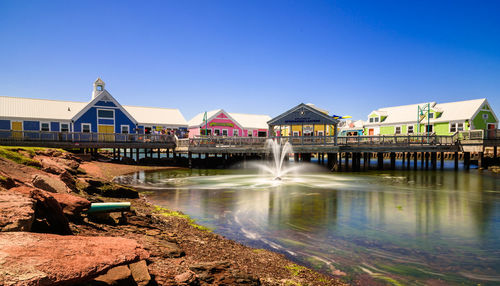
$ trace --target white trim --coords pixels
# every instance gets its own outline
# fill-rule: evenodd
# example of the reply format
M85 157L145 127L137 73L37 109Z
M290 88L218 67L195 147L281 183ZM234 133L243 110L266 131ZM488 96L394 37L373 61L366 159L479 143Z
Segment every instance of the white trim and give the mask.
M473 119L477 116L480 111L486 111L490 112L493 116L495 120L495 122L497 122L499 121L498 118L494 112L491 108L491 106L488 102L487 99L484 99L480 106L470 119L468 119L471 125L470 128L471 126L470 130L472 130L474 126L473 125ZM490 110L482 110L482 108L481 107L485 105L483 104L488 104L488 105L490 108Z
M59 132L70 132L71 128L70 130L70 124L68 123L63 123L59 122ZM68 125L67 131L63 131L62 129L62 125L64 124Z
M115 109L98 108L96 108L96 110L97 120L102 119L108 120L112 118L100 117L99 116L99 111L111 111L113 112L113 116L112 120L115 121ZM100 123L98 122L97 122L98 124Z
M120 125L120 133L123 134L130 134L130 126L125 124L126 125ZM123 127L127 127L128 132L127 133L123 133Z
M134 117L130 115L126 109L105 89L101 92L83 108L75 115L70 119L73 121L75 121L79 118L94 106L97 102L101 100L102 97L107 96L109 97L111 101L115 104L116 108L120 109L136 126L138 123Z
M81 128L80 132L82 133L86 133L88 132L84 132L84 128L83 127L84 125L88 125L89 127L89 132L87 133L92 133L92 124L90 123L81 123Z
M209 126L210 126L209 122L214 119L219 115L222 113L225 115L226 115L227 119L231 121L241 129L243 129L243 126L228 114L225 110L221 109L216 112L210 117L206 120ZM199 126L201 129L204 125L204 121L202 120L201 124ZM225 117L224 119L226 119Z
M46 132L49 131L50 133L51 129L51 123L46 121L39 121L40 125L39 126L39 131L44 131ZM48 124L48 128L49 130L42 130L42 124Z
M15 122L21 122L21 130L19 131L24 131L24 121L22 120L10 120L10 131L15 131L12 128L12 123ZM15 130L18 131L20 130Z

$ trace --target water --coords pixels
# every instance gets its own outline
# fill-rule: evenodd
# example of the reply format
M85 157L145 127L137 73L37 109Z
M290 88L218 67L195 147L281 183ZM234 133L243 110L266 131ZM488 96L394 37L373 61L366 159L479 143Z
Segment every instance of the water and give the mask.
M309 173L302 169L298 174L293 172L283 176L281 181L274 180L273 174L264 175L250 170L189 170L142 172L118 178L122 183L127 183L148 191L147 197L154 204L185 212L202 224L229 238L254 247L270 249L283 253L293 260L323 272L338 275L346 281L357 281L364 284L443 285L500 285L500 177L482 174L477 171L393 171L357 173L332 173L317 169Z

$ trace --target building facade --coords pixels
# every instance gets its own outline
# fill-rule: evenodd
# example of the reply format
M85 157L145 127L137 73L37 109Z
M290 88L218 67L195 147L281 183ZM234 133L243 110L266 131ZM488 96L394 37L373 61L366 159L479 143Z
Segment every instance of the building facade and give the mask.
M122 106L105 88L105 83L99 78L94 82L91 102L62 101L11 97L0 97L0 131L12 131L20 136L39 136L36 132L49 132L106 133L119 133L128 134L143 133L147 134L155 131L166 130L178 133L180 135L187 130L187 123L179 110L175 109L126 106Z
M189 137L192 138L205 135L214 136L255 137L267 137L267 121L271 119L268 115L245 114L237 113L229 113L222 109L220 109L197 114L188 123L189 127Z
M438 135L451 135L461 131L474 130L493 130L498 128L498 119L491 107L486 99L471 100L445 103L440 104L435 102L401 106L382 108L373 111L369 114L364 126L364 135L387 135L410 134L425 134L430 133Z

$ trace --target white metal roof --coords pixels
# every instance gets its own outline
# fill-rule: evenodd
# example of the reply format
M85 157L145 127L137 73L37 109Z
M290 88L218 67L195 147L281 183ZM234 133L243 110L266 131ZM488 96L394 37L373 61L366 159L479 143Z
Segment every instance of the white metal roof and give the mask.
M476 112L487 99L479 99L445 103L438 104L435 102L430 102L431 109L442 112L442 115L438 118L431 119L430 122L440 122L461 121L471 119ZM367 121L364 125L387 125L410 122L417 122L418 105L422 107L428 103L417 104L382 108L373 111L369 114L373 113L386 116L388 117L382 122L371 123Z
M65 120L69 120L89 103L84 102L64 101L58 100L36 99L28 98L8 97L0 96L0 117L32 119L44 119Z
M122 106L138 121L139 125L148 124L159 124L174 127L186 127L188 126L187 122L182 114L179 109L163 108L148 107L128 106Z
M271 120L271 117L267 115L248 114L236 113L232 113L226 112L229 116L245 129L268 129L267 121ZM189 128L198 127L202 126L204 123L203 118L205 113L203 112L193 117L188 123ZM223 109L216 109L218 110L207 111L207 118L209 119L215 115L223 111Z
M0 96L0 117L11 118L34 119L70 120L89 103L87 102L81 102L54 100L11 97L6 97ZM136 119L139 124L160 124L175 127L187 127L187 123L180 111L176 109L149 107L123 106L130 115Z

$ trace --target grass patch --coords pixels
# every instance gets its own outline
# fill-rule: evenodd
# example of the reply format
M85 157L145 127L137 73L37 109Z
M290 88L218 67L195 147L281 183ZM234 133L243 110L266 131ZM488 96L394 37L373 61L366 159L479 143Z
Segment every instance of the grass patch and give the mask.
M284 267L287 269L288 269L293 276L297 276L303 271L307 270L307 268L296 264L290 264Z
M41 164L37 161L32 159L19 151L23 151L27 153L31 156L35 155L37 150L42 150L45 148L27 147L10 147L0 146L0 157L10 160L16 163L32 167L39 169L41 168Z
M211 232L213 230L207 227L203 226L202 226L196 223L194 219L190 218L187 214L183 214L177 211L173 211L157 206L155 206L155 211L164 216L169 217L178 217L184 219L188 221L189 225L200 230L205 231Z
M291 280L287 280L285 283L286 286L302 286L302 284L298 282Z

